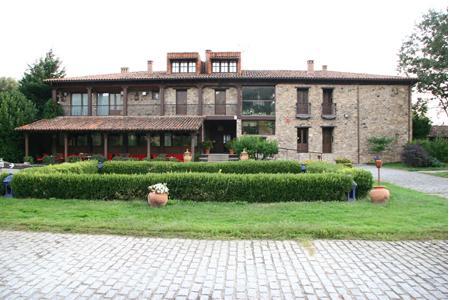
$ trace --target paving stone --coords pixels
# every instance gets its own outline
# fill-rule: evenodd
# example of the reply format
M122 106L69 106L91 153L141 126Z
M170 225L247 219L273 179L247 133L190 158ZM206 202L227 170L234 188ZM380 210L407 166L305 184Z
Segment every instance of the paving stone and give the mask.
M36 299L101 299L105 298L124 299L353 299L447 299L447 241L409 241L387 242L365 241L313 241L314 254L310 253L295 241L216 241L128 237L118 236L63 234L0 231L0 299L13 299L17 298Z

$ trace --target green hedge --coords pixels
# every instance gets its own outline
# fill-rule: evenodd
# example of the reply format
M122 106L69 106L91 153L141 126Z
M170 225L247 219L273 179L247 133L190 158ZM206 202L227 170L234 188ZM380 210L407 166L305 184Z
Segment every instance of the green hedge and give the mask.
M1 172L3 173L0 173L0 197L1 197L5 194L5 190L3 185L3 181L9 174L5 172Z
M179 172L194 172L217 173L253 174L258 173L300 173L300 164L295 161L282 160L272 161L261 161L247 160L249 161L221 162L193 162L185 163L161 161L109 161L104 163L104 173L113 174L139 174L156 173Z
M147 186L160 182L167 183L170 190L170 197L177 199L203 201L237 201L260 202L335 200L346 200L345 194L351 189L352 178L344 174L247 174L243 175L233 174L187 173L175 173L135 175L111 174L107 175L95 174L65 174L64 176L54 173L47 174L43 173L21 172L14 176L12 186L17 198L49 198L74 199L117 199L121 200L140 199L145 199L148 192Z
M357 193L357 198L361 198L365 197L372 188L373 184L373 177L370 171L364 170L362 169L346 168L342 170L341 169L341 173L351 175L353 179L357 184L356 195Z
M66 163L51 165L43 167L36 167L23 170L22 172L31 173L43 173L47 174L52 173L75 174L91 174L98 173L98 166L97 168L98 162L96 161L83 161L85 162Z

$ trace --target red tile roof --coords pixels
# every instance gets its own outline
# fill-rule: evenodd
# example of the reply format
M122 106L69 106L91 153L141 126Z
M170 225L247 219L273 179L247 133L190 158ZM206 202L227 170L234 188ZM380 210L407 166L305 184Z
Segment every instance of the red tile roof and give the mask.
M51 119L44 119L16 128L19 131L195 131L199 129L203 122L203 117L195 116L156 116L152 117L124 116L64 116Z
M217 73L207 74L185 73L178 73L170 74L161 71L155 72L140 71L134 72L81 76L49 79L46 81L51 83L78 82L107 81L130 81L175 80L208 80L212 79L247 80L324 80L347 81L387 81L409 83L415 83L418 79L409 77L386 75L377 75L361 73L357 73L330 71L324 71L320 70L314 71L288 70L242 70L242 73Z
M209 54L211 59L220 58L236 58L236 59L241 57L241 52L210 52L210 54Z

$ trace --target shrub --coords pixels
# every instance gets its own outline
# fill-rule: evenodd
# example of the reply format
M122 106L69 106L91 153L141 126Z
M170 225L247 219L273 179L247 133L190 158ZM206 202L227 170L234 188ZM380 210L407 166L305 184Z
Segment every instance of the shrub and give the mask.
M45 164L55 164L56 162L56 160L54 156L52 155L46 155L45 157L44 155L42 162Z
M27 163L33 164L34 162L34 158L31 156L25 156L23 159L24 162Z
M351 168L353 167L352 162L350 159L342 157L338 158L336 158L335 161L337 164L340 164L346 167Z
M167 161L167 158L165 154L159 154L158 156L151 160L156 161Z
M401 154L401 158L402 162L406 164L407 166L418 167L428 167L432 165L432 160L428 153L427 153L421 145L417 144L409 144L405 145L402 153Z
M120 156L114 156L112 159L112 160L117 161L137 161L138 159L132 157Z
M109 161L104 164L104 173L131 174L162 173L171 172L182 172L229 173L247 174L260 173L300 173L300 164L295 161L282 160L270 161L242 161L220 162L190 162L186 163L172 162L163 161L165 162L155 161L153 160L149 162L147 161L129 162Z
M37 174L35 173L44 174L54 173L73 174L94 174L98 172L97 161L92 161L68 163L57 164L41 167L30 168L22 170L21 173L30 173Z
M177 173L134 175L112 174L107 175L93 174L66 174L60 177L60 174L21 172L15 175L12 184L16 197L76 199L103 199L108 200L117 199L121 200L144 199L148 192L148 186L162 182L166 183L170 190L170 197L183 200L206 201L223 201L274 202L288 201L345 200L347 192L351 189L352 178L344 174L249 174L242 175L234 174Z
M79 162L81 161L80 157L76 156L69 156L67 159L68 162L71 163Z
M4 172L2 173L0 173L0 197L1 197L5 194L5 190L3 185L3 181L9 174Z
M361 169L350 169L346 168L340 171L344 174L346 174L351 175L353 179L356 183L357 184L356 193L357 198L361 198L365 197L372 188L373 184L373 177L371 173L369 171Z
M94 160L103 162L104 161L106 160L104 156L99 154L95 154L91 156L90 160Z
M431 141L429 140L419 140L415 142L420 145L426 150L429 155L441 162L443 162L447 163L448 161L448 141L444 139L440 138Z
M378 137L372 137L368 139L369 149L373 154L374 152L377 156L379 155L383 152L389 149L390 146L394 139L390 137L380 136Z
M237 154L240 154L245 148L248 153L251 159L265 159L269 158L278 153L278 145L276 141L269 141L261 137L255 136L241 136L233 142L233 146Z
M344 168L343 166L339 164L335 164L327 162L322 161L310 160L311 161L306 161L302 162L307 166L307 172L310 173L329 173L336 172Z

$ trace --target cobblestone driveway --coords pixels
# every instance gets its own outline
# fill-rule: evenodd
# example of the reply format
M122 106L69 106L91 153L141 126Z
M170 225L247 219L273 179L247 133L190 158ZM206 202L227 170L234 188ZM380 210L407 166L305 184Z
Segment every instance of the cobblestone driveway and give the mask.
M414 298L447 299L447 241L400 242L346 241L316 241L302 246L294 241L220 241L144 238L98 235L80 235L0 231L0 298L51 298L78 299L106 298L199 299L292 299L297 298L318 299L361 299Z
M448 179L421 173L419 172L411 172L402 170L387 168L381 168L381 180L395 184L401 186L419 191L431 194L435 194L443 196L447 198L448 196ZM358 165L358 167L371 171L373 175L375 180L377 181L377 167L370 165Z

